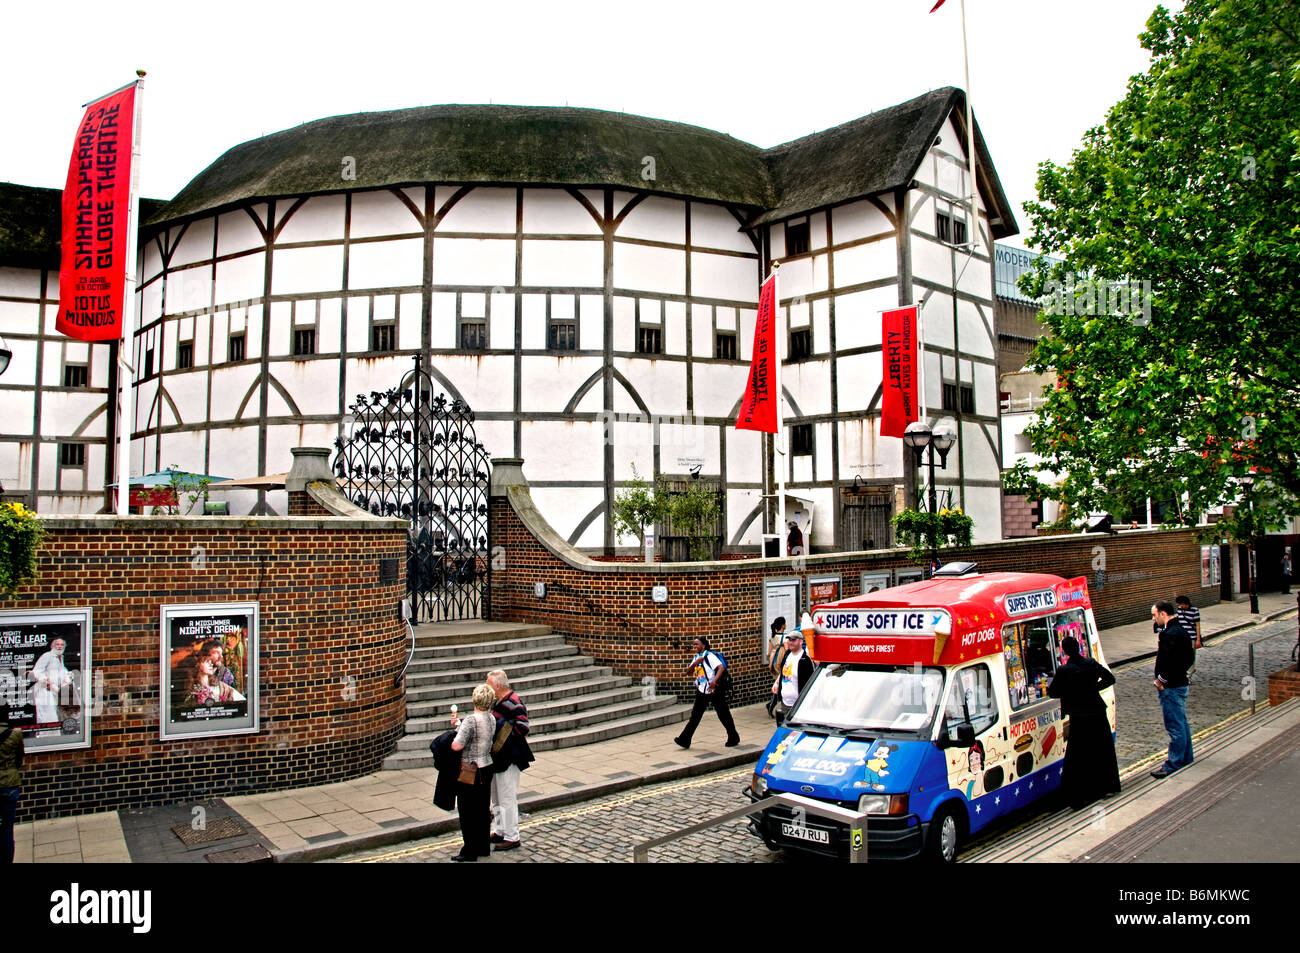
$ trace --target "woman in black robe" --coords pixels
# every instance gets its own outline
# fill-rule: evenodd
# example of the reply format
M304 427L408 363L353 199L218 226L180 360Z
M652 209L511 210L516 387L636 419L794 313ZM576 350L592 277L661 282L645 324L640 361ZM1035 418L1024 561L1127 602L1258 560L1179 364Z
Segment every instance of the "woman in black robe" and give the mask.
M1063 765L1062 787L1071 809L1078 810L1098 799L1120 791L1120 782L1113 738L1105 704L1099 691L1116 684L1113 674L1096 662L1081 655L1078 642L1073 636L1067 636L1060 644L1068 660L1057 672L1048 688L1048 695L1061 701L1062 715L1069 717L1069 733Z

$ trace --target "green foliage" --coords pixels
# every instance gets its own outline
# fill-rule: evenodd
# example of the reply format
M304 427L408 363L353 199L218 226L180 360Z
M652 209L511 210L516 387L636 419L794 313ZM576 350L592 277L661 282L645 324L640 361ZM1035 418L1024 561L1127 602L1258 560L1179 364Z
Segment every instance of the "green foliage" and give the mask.
M211 478L180 471L173 463L169 468L171 475L169 485L175 494L176 505L155 508L155 514L160 510L169 515L190 515L201 498L205 498L207 489L212 482Z
M1055 309L1043 317L1050 332L1034 350L1033 369L1055 370L1058 380L1029 436L1043 468L1063 477L1051 495L1083 511L1117 510L1145 498L1179 501L1170 519L1180 519L1241 498L1235 478L1252 471L1257 478L1252 530L1278 525L1300 502L1300 340L1293 328L1300 274L1300 5L1263 0L1188 0L1180 13L1156 8L1140 41L1153 55L1148 73L1131 78L1128 92L1064 167L1045 161L1039 167L1038 202L1027 206L1032 222L1031 244L1063 262L1022 278L1022 289L1037 296L1071 276L1096 282L1151 283L1149 323L1104 307Z
M44 536L44 529L36 515L18 503L0 504L0 592L12 597L20 586L33 580L35 576L37 552Z
M1050 496L1051 488L1039 480L1035 472L1036 468L1030 467L1026 461L1021 459L1013 468L1002 473L1002 488L1005 493L1014 494L1021 494L1032 500L1041 500Z
M668 498L668 513L674 528L690 538L691 557L697 561L711 557L713 531L721 511L721 506L716 487L692 478L684 492L673 493Z
M668 495L662 486L651 487L647 482L641 479L634 464L632 468L633 475L624 488L615 495L612 518L615 531L619 534L637 536L640 550L644 550L646 525L652 525L665 516Z
M909 557L916 561L923 561L931 553L948 546L967 547L971 544L973 519L957 508L949 509L945 508L937 512L913 509L905 509L891 517L898 543L910 546Z

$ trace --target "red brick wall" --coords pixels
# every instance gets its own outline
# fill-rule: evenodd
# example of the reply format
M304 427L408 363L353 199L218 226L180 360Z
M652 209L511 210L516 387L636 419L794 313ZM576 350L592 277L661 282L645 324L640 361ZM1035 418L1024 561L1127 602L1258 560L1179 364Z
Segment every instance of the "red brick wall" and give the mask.
M42 818L330 782L376 771L405 728L404 688L392 684L405 658L409 638L396 610L404 585L379 586L379 558L405 556L405 531L394 524L346 519L105 517L49 518L35 582L0 604L4 610L89 606L93 609L91 672L103 674L103 709L92 719L91 749L29 754L25 762L21 817ZM251 601L259 604L260 729L257 734L167 742L159 739L159 609L164 604Z
M1295 666L1293 665L1268 675L1268 696L1270 706L1279 705L1292 698L1300 697L1300 675Z
M736 677L741 702L765 698L772 682L759 656L762 632L762 580L840 573L843 596L858 595L862 571L915 565L901 552L814 555L803 559L738 560L716 564L694 564L594 562L573 551L570 560L563 559L539 540L505 495L491 499L494 545L502 546L503 563L492 570L491 617L496 620L547 624L618 674L655 677L660 691L688 698L693 690L685 672L692 637L703 634L725 654ZM944 552L944 560L975 560L982 571L1030 571L1054 573L1066 577L1087 576L1098 624L1103 627L1146 619L1153 599L1187 594L1197 606L1218 602L1218 587L1200 588L1199 542L1190 530L1043 537L977 546L963 552ZM652 603L650 587L661 584L670 589L667 603ZM544 600L534 596L534 582L548 585ZM1093 566L1105 557L1101 580Z

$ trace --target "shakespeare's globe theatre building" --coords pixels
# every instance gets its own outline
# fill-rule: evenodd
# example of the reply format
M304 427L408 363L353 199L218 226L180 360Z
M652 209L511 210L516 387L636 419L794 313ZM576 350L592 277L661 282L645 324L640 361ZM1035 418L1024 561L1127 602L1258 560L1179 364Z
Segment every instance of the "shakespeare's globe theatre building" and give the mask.
M332 446L356 394L391 389L419 354L438 387L473 408L479 438L493 457L521 457L538 507L561 535L583 548L618 546L608 515L614 495L633 472L684 479L694 471L725 492L725 546L758 544L775 465L787 467L788 494L813 504L813 547L857 549L873 541L848 504L873 487L897 503L905 469L902 441L878 436L882 372L879 311L913 300L923 303L924 384L930 421L951 418L960 439L939 482L974 518L977 538L1000 537L999 439L991 258L994 240L1016 232L1014 219L979 138L979 225L973 258L963 249L966 193L964 103L961 91L946 89L768 151L697 127L595 110L451 105L322 119L232 148L147 221L141 230L141 313L133 351L139 375L132 445L133 473L179 467L235 477L285 469L293 446ZM781 260L780 306L787 321L785 380L790 455L773 458L761 435L732 428L748 371L759 285L773 259ZM233 496L232 511L285 512L282 495L248 490Z

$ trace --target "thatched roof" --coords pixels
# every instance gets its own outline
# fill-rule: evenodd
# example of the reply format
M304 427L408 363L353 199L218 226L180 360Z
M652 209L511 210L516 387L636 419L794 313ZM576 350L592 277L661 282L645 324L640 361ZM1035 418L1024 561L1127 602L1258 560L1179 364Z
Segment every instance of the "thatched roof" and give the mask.
M755 225L909 185L932 141L954 109L964 118L964 93L949 86L845 124L766 150L717 132L677 123L593 109L481 105L448 105L340 116L312 122L233 147L189 183L150 224L159 224L235 205L246 200L432 182L466 184L613 186L723 202L748 208ZM988 184L985 199L994 212L996 238L1017 233L1015 221L977 126L977 155ZM355 180L341 179L343 157L355 159ZM642 179L645 157L654 157L654 180Z
M0 183L0 266L39 269L57 269L60 265L61 228L61 190L28 186L10 183ZM167 205L162 200L140 199L139 221L145 221Z
M738 207L756 225L909 186L932 141L954 110L964 126L964 94L950 86L807 137L764 150L721 133L672 122L592 109L507 106L448 105L340 116L312 122L235 146L199 174L171 202L141 199L141 221L155 226L228 208L250 200L422 183L619 187L722 202ZM0 183L0 264L22 267L59 267L60 191ZM1012 235L1019 230L976 125L976 151L996 239ZM346 155L355 161L355 180L341 178ZM654 179L643 178L646 156L654 159Z

